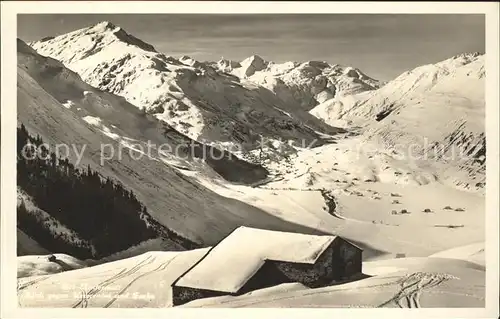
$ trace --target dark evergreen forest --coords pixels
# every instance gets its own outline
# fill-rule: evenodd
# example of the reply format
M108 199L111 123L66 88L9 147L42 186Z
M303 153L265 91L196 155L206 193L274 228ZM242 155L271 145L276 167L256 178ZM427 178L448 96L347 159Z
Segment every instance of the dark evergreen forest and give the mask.
M55 235L51 233L48 224L40 220L33 212L29 212L23 201L18 207L18 227L45 248L54 252L66 253L79 258L100 258L126 249L143 241L160 236L170 238L187 248L193 248L197 245L183 238L155 221L132 191L126 189L122 184L107 177L101 176L89 166L85 169L76 168L68 159L57 158L56 154L40 147L44 142L40 136L32 137L22 123L17 132L17 185L31 197L36 206L78 234L80 238L88 242L95 249L94 253L88 246L72 244L64 234ZM37 147L24 147L29 143ZM38 149L38 154L32 153Z

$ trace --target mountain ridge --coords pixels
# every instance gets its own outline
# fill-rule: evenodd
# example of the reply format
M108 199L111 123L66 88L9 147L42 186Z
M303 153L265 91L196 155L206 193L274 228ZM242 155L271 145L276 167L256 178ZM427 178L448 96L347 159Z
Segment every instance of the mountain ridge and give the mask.
M299 86L288 86L287 81L277 79L279 93L274 88L261 85L254 73L263 71L270 63L255 55L237 63L229 62L229 67L238 65L246 67L245 74L252 74L255 78L239 77L213 63L204 63L185 56L178 59L156 52L140 50L135 46L114 40L109 34L112 27L104 22L91 27L79 30L44 41L29 43L38 53L55 58L77 73L90 85L124 97L131 103L173 126L179 131L200 142L212 143L219 140L219 147L229 149L243 145L243 149L256 149L260 138L285 141L292 140L296 142L302 140L308 144L312 141L321 139L317 132L333 135L344 131L325 124L309 114L308 109L312 106L298 102L299 97L307 97L309 102L315 104L316 99L323 100L328 94L326 74L320 74L328 65L319 66L316 62L301 63L290 78L298 77L304 80ZM343 78L329 87L337 86L333 91L372 89L376 82L352 68L343 70L340 66L329 67L333 77ZM95 36L87 30L99 31Z

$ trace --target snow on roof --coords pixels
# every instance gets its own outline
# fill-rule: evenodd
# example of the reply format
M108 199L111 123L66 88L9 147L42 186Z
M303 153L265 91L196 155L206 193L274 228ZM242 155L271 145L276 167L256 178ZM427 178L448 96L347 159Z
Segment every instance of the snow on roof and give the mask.
M266 260L271 260L298 263L314 264L319 257L334 240L337 236L318 236L258 229L241 226L215 246L193 267L180 277L173 285L178 286L235 293L259 270Z

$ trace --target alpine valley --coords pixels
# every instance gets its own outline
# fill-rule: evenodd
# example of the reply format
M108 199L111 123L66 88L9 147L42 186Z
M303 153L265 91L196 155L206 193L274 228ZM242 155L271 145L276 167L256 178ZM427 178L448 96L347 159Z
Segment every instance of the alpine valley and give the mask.
M19 304L23 307L172 307L172 284L215 246L240 226L292 233L341 236L363 250L362 279L315 289L298 283L287 283L238 295L203 298L184 304L188 307L483 307L485 295L484 221L486 176L485 94L485 54L465 53L408 71L388 82L378 81L354 67L322 61L292 61L277 64L255 54L243 60L199 61L187 56L175 57L166 55L112 23L106 21L73 32L32 42L17 41L18 207L17 231ZM51 146L33 161L22 156L25 143ZM249 237L249 249L261 250L268 242ZM57 145L70 145L66 158L56 153ZM219 262L232 264L230 254ZM63 294L61 298L46 298L47 294Z

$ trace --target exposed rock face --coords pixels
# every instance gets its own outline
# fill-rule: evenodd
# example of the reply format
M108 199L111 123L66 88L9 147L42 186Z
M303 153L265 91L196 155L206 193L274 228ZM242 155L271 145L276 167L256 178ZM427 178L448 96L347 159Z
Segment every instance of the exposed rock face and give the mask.
M240 63L241 67L240 73L245 77L253 76L252 75L254 74L258 71L260 71L266 68L268 63L267 63L259 56L254 55L244 60Z

